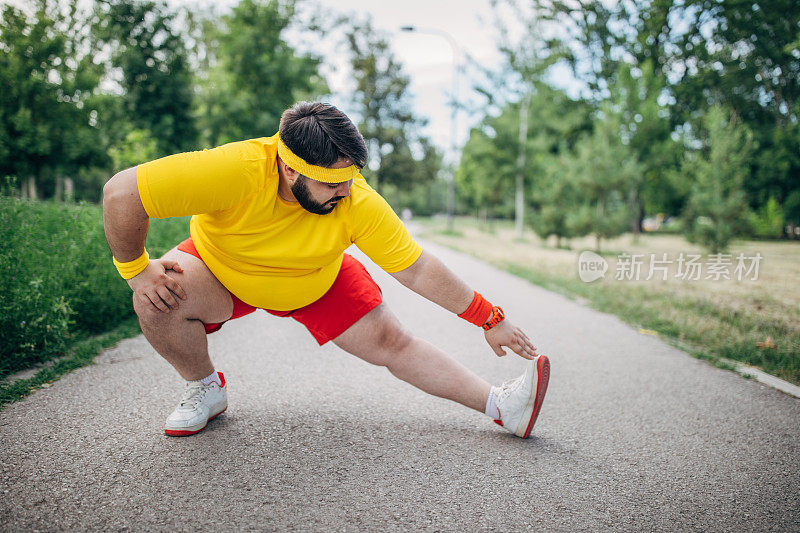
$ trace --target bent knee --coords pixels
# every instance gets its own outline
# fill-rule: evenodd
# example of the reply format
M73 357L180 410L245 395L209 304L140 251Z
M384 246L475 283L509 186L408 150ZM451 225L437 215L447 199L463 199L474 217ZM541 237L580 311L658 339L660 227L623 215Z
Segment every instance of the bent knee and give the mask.
M377 344L378 348L385 356L384 360L388 362L395 358L403 353L413 340L413 336L396 320L384 325L380 328Z

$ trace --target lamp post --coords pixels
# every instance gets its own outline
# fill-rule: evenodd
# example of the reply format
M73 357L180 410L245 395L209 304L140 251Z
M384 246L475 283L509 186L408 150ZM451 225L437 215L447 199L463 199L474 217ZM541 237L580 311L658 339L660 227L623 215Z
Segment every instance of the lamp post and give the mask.
M528 87L521 102L520 107L519 149L517 163L515 224L517 239L522 239L524 235L524 178L526 162L526 148L528 129L528 116L531 97L531 91Z
M453 67L452 82L451 114L450 121L451 130L450 133L450 156L452 169L449 173L448 178L447 215L447 227L448 231L454 231L455 189L455 168L457 149L456 133L457 129L458 81L458 56L459 48L458 44L451 34L443 30L432 28L419 28L415 26L402 26L400 31L432 34L445 38L450 45L452 50L452 63Z

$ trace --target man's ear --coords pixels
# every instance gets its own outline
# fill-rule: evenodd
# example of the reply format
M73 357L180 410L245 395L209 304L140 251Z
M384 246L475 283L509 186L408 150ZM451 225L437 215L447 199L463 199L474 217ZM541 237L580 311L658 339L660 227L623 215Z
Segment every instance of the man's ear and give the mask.
M284 161L279 158L278 163L281 167L281 169L288 180L292 183L295 181L299 173L287 165Z

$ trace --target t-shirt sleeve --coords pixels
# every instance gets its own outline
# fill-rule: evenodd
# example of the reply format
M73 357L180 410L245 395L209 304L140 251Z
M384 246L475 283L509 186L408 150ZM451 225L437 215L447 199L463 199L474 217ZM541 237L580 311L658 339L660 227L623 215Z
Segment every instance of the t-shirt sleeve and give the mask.
M353 226L353 242L374 262L388 273L398 272L410 266L418 259L422 252L422 247L415 241L402 222L386 201L375 191L364 183L362 192L364 196L354 203L351 215Z
M265 154L258 143L242 141L227 144L208 150L181 153L165 157L137 166L137 184L142 203L148 215L153 218L162 218L200 214L230 208L240 203L264 186L266 165Z

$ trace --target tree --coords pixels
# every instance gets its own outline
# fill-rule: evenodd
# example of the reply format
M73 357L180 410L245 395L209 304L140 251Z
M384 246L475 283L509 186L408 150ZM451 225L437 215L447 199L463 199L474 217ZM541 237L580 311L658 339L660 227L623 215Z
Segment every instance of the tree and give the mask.
M473 208L480 209L492 216L509 216L512 209L516 210L514 203L518 172L520 114L523 108L520 102L514 102L503 107L498 117L488 116L472 131L463 151L461 162L456 176L460 194L464 201ZM558 201L558 197L550 193L552 181L562 176L557 172L548 172L553 156L572 148L582 134L590 129L590 108L585 102L572 100L562 91L554 89L543 83L538 83L531 88L530 101L527 107L528 123L532 125L528 130L523 147L526 161L523 171L524 196L528 206L536 212L530 220L534 220L542 208Z
M486 96L489 106L497 105L504 97L516 100L519 104L515 185L515 217L517 238L522 238L525 220L525 209L531 198L525 193L530 186L526 179L528 164L530 108L537 93L547 86L545 81L548 70L564 57L564 50L553 40L544 40L539 13L529 5L525 7L515 0L492 0L493 11L500 13L504 8L513 13L513 23L519 26L519 32L511 30L503 17L498 14L494 23L499 41L499 48L505 62L496 72L487 72L490 84L485 87L478 87L478 91ZM549 143L540 137L538 144L544 146ZM522 35L516 39L508 37L516 33ZM539 124L534 122L533 127L538 128Z
M281 113L299 100L312 99L329 91L319 72L321 58L308 54L299 54L283 39L283 32L289 28L295 13L295 2L291 0L241 0L230 13L221 17L218 24L206 24L205 41L208 57L209 70L205 79L201 80L200 113L206 144L215 145L242 139L270 135L277 131Z
M718 106L710 108L703 121L702 146L699 150L687 153L680 170L693 184L684 215L684 225L687 239L701 244L714 253L724 251L733 238L745 234L749 212L743 185L750 172L747 165L752 147L752 134L735 116Z
M566 156L569 152L568 148L562 147L560 155L554 155L544 158L541 165L542 173L542 184L536 191L534 196L539 206L537 210L529 216L529 223L534 230L543 240L551 236L556 236L556 247L562 247L562 239L568 239L578 236L573 227L569 223L569 215L575 211L581 199L577 186L577 182L570 178Z
M369 18L354 23L348 20L349 27L345 36L354 82L353 96L356 113L359 117L359 129L368 144L371 165L363 174L374 182L376 190L381 193L385 184L391 184L401 189L411 189L419 179L432 178L416 172L417 162L410 147L423 139L416 133L425 123L414 115L409 91L410 79L403 71L402 65L394 56L387 38L373 28Z
M767 203L751 215L751 225L753 229L753 233L758 237L765 238L779 238L784 236L784 227L785 219L783 210L774 197L770 198Z
M673 70L678 75L673 83L676 115L694 127L699 127L707 109L718 105L729 109L740 123L746 126L753 136L754 157L746 163L753 170L743 185L751 207L764 206L771 197L786 207L786 219L800 224L800 205L791 199L793 195L800 196L800 96L800 56L797 45L800 40L800 3L793 0L738 2L721 2L714 0L689 0L674 10L674 16L685 21L686 31L674 40L672 63L681 67Z
M496 118L487 117L479 127L473 129L462 153L459 166L455 174L457 189L464 203L485 217L508 216L510 206L513 199L513 178L515 170L515 148L513 131L508 126L508 114Z
M198 137L197 125L193 115L193 76L188 60L185 38L178 27L176 14L161 0L105 0L96 3L94 32L96 51L107 50L111 57L111 68L107 73L108 78L117 81L124 95L117 103L122 106L121 115L127 118L125 122L113 125L118 130L111 144L121 141L134 129L149 131L156 140L159 156L196 148ZM118 79L116 68L121 75Z
M604 113L596 123L594 131L578 141L571 157L566 158L566 169L567 177L577 194L577 205L566 217L566 224L575 235L591 234L595 236L596 250L600 249L602 239L612 238L625 232L629 227L631 213L629 197L642 180L642 168L633 150L621 141L619 124L612 119L609 110L604 107Z
M80 46L85 36L82 15L73 5L63 13L56 3L41 0L35 3L36 13L32 18L11 5L4 6L0 20L0 84L4 87L0 94L0 176L18 176L22 183L24 195L31 198L53 196L65 178L72 179L81 168L104 163L106 159L98 131L92 124L92 109L87 103L99 80L99 73L89 52Z
M638 66L649 60L660 70L664 64L666 56L664 51L671 34L669 15L674 0L620 0L616 2L570 2L546 0L533 0L533 9L539 19L552 35L547 47L559 50L559 56L570 68L575 78L584 85L585 97L599 106L607 99L617 80L621 65L627 64Z
M616 83L610 90L609 110L620 127L620 135L625 140L641 166L643 178L631 189L630 204L632 217L630 228L636 237L641 231L641 225L646 212L657 212L678 213L683 204L680 191L674 188L674 183L664 178L678 166L678 146L671 138L672 128L669 109L661 101L666 92L666 79L654 68L652 60L646 59L638 69L622 63L616 75Z
M775 0L768 2L720 2L716 0L688 0L674 13L686 19L685 31L676 42L676 59L687 65L675 86L678 106L685 116L691 115L693 110L704 109L714 105L726 106L738 115L744 123L785 123L798 113L795 105L800 97L800 59L795 44L800 38L800 4L792 0Z
M157 146L156 140L149 131L134 129L127 133L124 141L110 148L109 153L116 169L125 169L154 159L158 157Z

